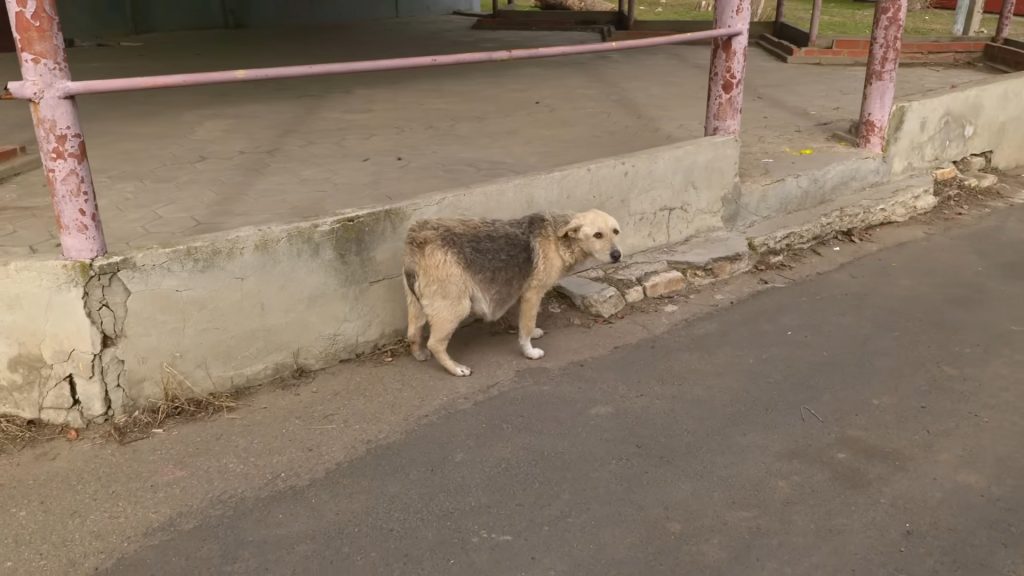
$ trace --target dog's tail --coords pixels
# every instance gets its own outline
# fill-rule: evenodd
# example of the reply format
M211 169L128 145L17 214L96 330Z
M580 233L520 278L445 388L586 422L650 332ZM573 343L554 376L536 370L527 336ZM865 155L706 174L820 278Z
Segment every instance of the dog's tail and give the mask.
M416 286L417 276L416 271L409 267L404 268L404 281L408 292L417 303L420 303L419 296L416 291Z

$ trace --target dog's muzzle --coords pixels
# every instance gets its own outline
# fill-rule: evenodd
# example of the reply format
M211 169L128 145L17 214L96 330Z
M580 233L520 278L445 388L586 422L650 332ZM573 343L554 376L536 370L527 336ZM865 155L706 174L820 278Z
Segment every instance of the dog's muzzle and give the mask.
M611 262L616 263L620 261L622 256L620 250L616 248L611 251L610 254Z

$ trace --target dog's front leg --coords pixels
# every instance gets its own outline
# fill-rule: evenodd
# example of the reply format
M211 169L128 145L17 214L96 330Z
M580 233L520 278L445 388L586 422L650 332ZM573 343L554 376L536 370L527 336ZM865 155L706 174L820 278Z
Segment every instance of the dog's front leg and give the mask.
M530 359L541 359L544 355L544 351L532 346L531 339L543 336L543 332L535 326L543 293L536 290L527 290L523 295L520 302L519 321L519 344L524 355Z

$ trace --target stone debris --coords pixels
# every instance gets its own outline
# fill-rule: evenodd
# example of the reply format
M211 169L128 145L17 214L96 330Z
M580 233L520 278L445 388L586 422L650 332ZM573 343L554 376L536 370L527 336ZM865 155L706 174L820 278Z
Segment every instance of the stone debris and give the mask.
M971 172L964 175L962 181L964 185L970 188L984 189L995 185L999 182L998 177L992 174L977 172Z
M959 163L959 168L964 172L976 172L987 167L988 161L984 155L973 155L962 159Z
M933 179L937 182L945 182L960 177L960 173L955 166L949 166L932 171Z
M602 283L575 276L571 276L561 280L555 289L568 296L577 307L590 314L607 318L615 314L625 307L626 302L622 294L614 288Z
M652 273L662 272L670 270L669 264L665 260L653 262L637 262L624 265L612 271L609 275L612 278L625 281L639 282L642 277Z
M647 298L656 298L670 295L680 291L685 287L686 279L682 273L674 270L650 273L642 278L641 283Z
M621 291L626 302L630 304L642 301L644 298L644 290L642 286L638 285L634 285Z

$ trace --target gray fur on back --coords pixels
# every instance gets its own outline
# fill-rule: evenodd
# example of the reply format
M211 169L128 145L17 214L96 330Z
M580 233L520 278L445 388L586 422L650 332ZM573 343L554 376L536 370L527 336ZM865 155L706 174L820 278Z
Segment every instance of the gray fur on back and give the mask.
M437 242L458 259L462 266L476 282L496 313L503 313L519 298L537 260L537 239L547 234L554 236L560 226L568 222L568 216L532 214L515 220L470 220L466 219L430 220L415 223L409 232L409 244L421 247L427 243Z

